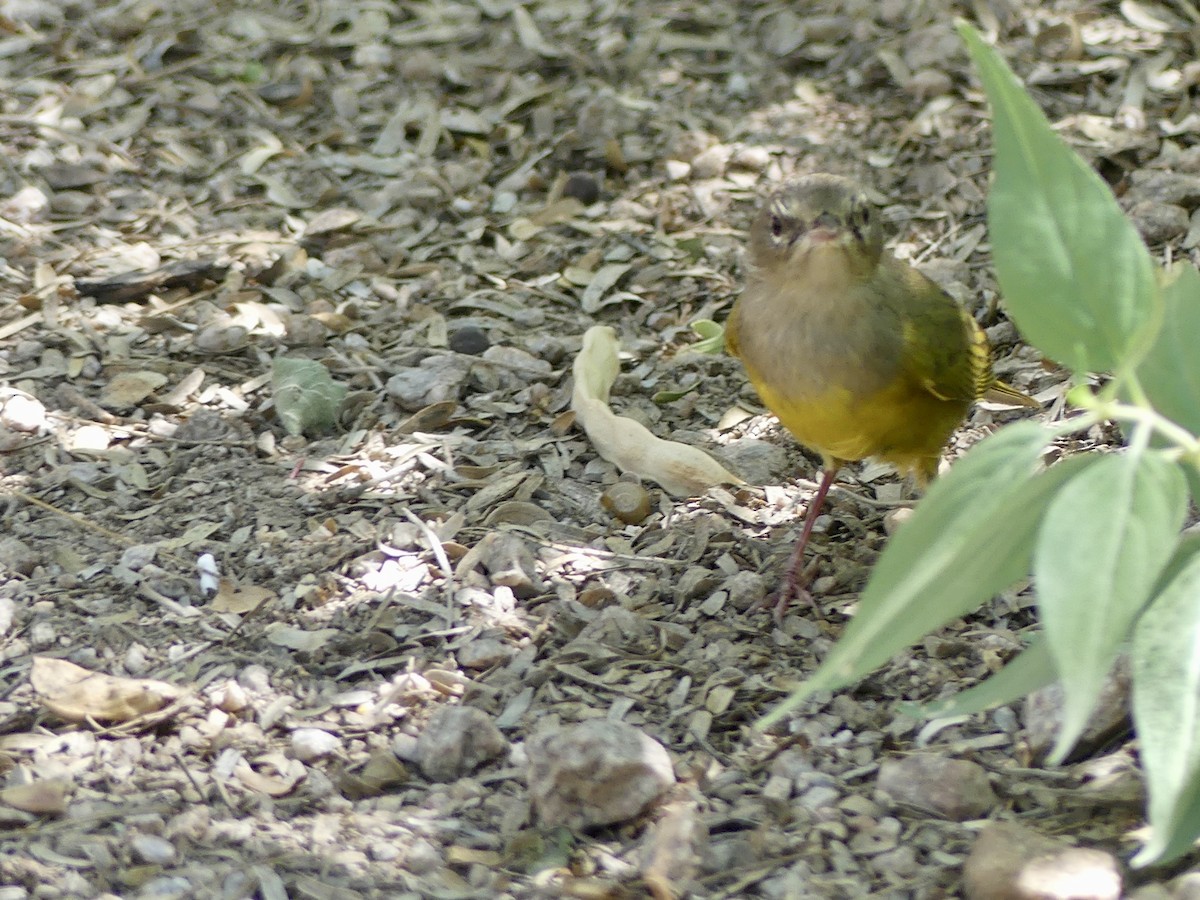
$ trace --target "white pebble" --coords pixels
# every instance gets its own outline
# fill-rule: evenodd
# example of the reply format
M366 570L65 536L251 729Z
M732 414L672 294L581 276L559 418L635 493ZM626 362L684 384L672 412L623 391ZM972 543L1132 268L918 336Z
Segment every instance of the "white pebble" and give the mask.
M340 742L339 737L317 728L300 728L293 732L291 737L293 757L303 762L308 762L327 755L339 748Z

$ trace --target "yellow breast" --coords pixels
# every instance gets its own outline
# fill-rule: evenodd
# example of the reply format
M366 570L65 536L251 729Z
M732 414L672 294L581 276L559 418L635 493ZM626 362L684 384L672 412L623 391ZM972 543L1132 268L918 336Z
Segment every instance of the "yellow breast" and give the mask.
M939 399L903 377L866 396L857 396L842 388L833 388L821 395L798 400L764 381L751 367L747 366L749 376L764 403L800 443L821 454L829 466L836 461L855 461L870 457L879 458L903 470L926 478L935 474L941 449L967 411L968 401Z

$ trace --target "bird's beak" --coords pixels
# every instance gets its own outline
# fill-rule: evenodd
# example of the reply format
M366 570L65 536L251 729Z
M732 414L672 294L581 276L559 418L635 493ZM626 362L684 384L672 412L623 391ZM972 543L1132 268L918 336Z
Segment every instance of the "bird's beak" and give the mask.
M814 219L803 240L811 246L840 242L846 235L844 224L838 216L830 212L823 212Z
M839 229L822 227L817 227L808 231L805 236L805 240L812 245L817 245L836 242L843 236L843 232Z

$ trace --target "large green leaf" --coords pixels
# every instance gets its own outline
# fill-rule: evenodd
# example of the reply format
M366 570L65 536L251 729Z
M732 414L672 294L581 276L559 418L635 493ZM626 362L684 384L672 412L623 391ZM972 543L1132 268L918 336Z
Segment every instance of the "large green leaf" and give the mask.
M988 200L989 228L998 280L1008 309L1024 338L1050 357L1079 372L1115 370L1153 323L1156 286L1152 261L1135 229L1122 213L1105 182L1059 138L1002 58L966 22L958 25L989 99L993 113L994 177Z
M1175 573L1137 622L1132 646L1133 714L1149 791L1150 839L1133 861L1136 866L1173 858L1190 849L1200 833L1200 548L1192 543L1187 558L1171 565Z
M1171 558L1186 511L1187 487L1180 467L1158 451L1129 452L1105 454L1067 482L1049 504L1038 535L1033 565L1040 615L1064 690L1063 722L1051 761L1061 761L1086 725L1120 645L1128 639L1132 623L1147 602L1161 572Z
M1138 368L1138 377L1147 396L1156 410L1194 434L1200 435L1200 353L1196 352L1200 344L1200 275L1191 263L1178 265L1165 274L1162 288L1163 322L1155 342Z
M816 691L835 689L857 680L929 631L969 611L1028 573L1037 525L1050 496L1062 481L1092 461L1090 456L1075 457L1045 471L1038 471L1043 448L1054 433L1034 422L1023 422L1005 428L976 445L943 477L936 482L882 554L861 597L857 613L816 673L762 721L766 726Z

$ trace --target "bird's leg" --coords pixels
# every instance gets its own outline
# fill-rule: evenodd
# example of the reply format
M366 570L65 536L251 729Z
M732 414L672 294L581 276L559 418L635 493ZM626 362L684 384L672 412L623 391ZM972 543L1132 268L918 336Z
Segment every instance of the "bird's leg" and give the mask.
M805 573L803 564L806 550L815 522L823 507L825 499L839 468L837 463L826 465L816 492L809 502L806 512L801 534L795 545L784 573L783 584L773 608L774 620L779 624L793 600L808 596L807 586L812 573Z

